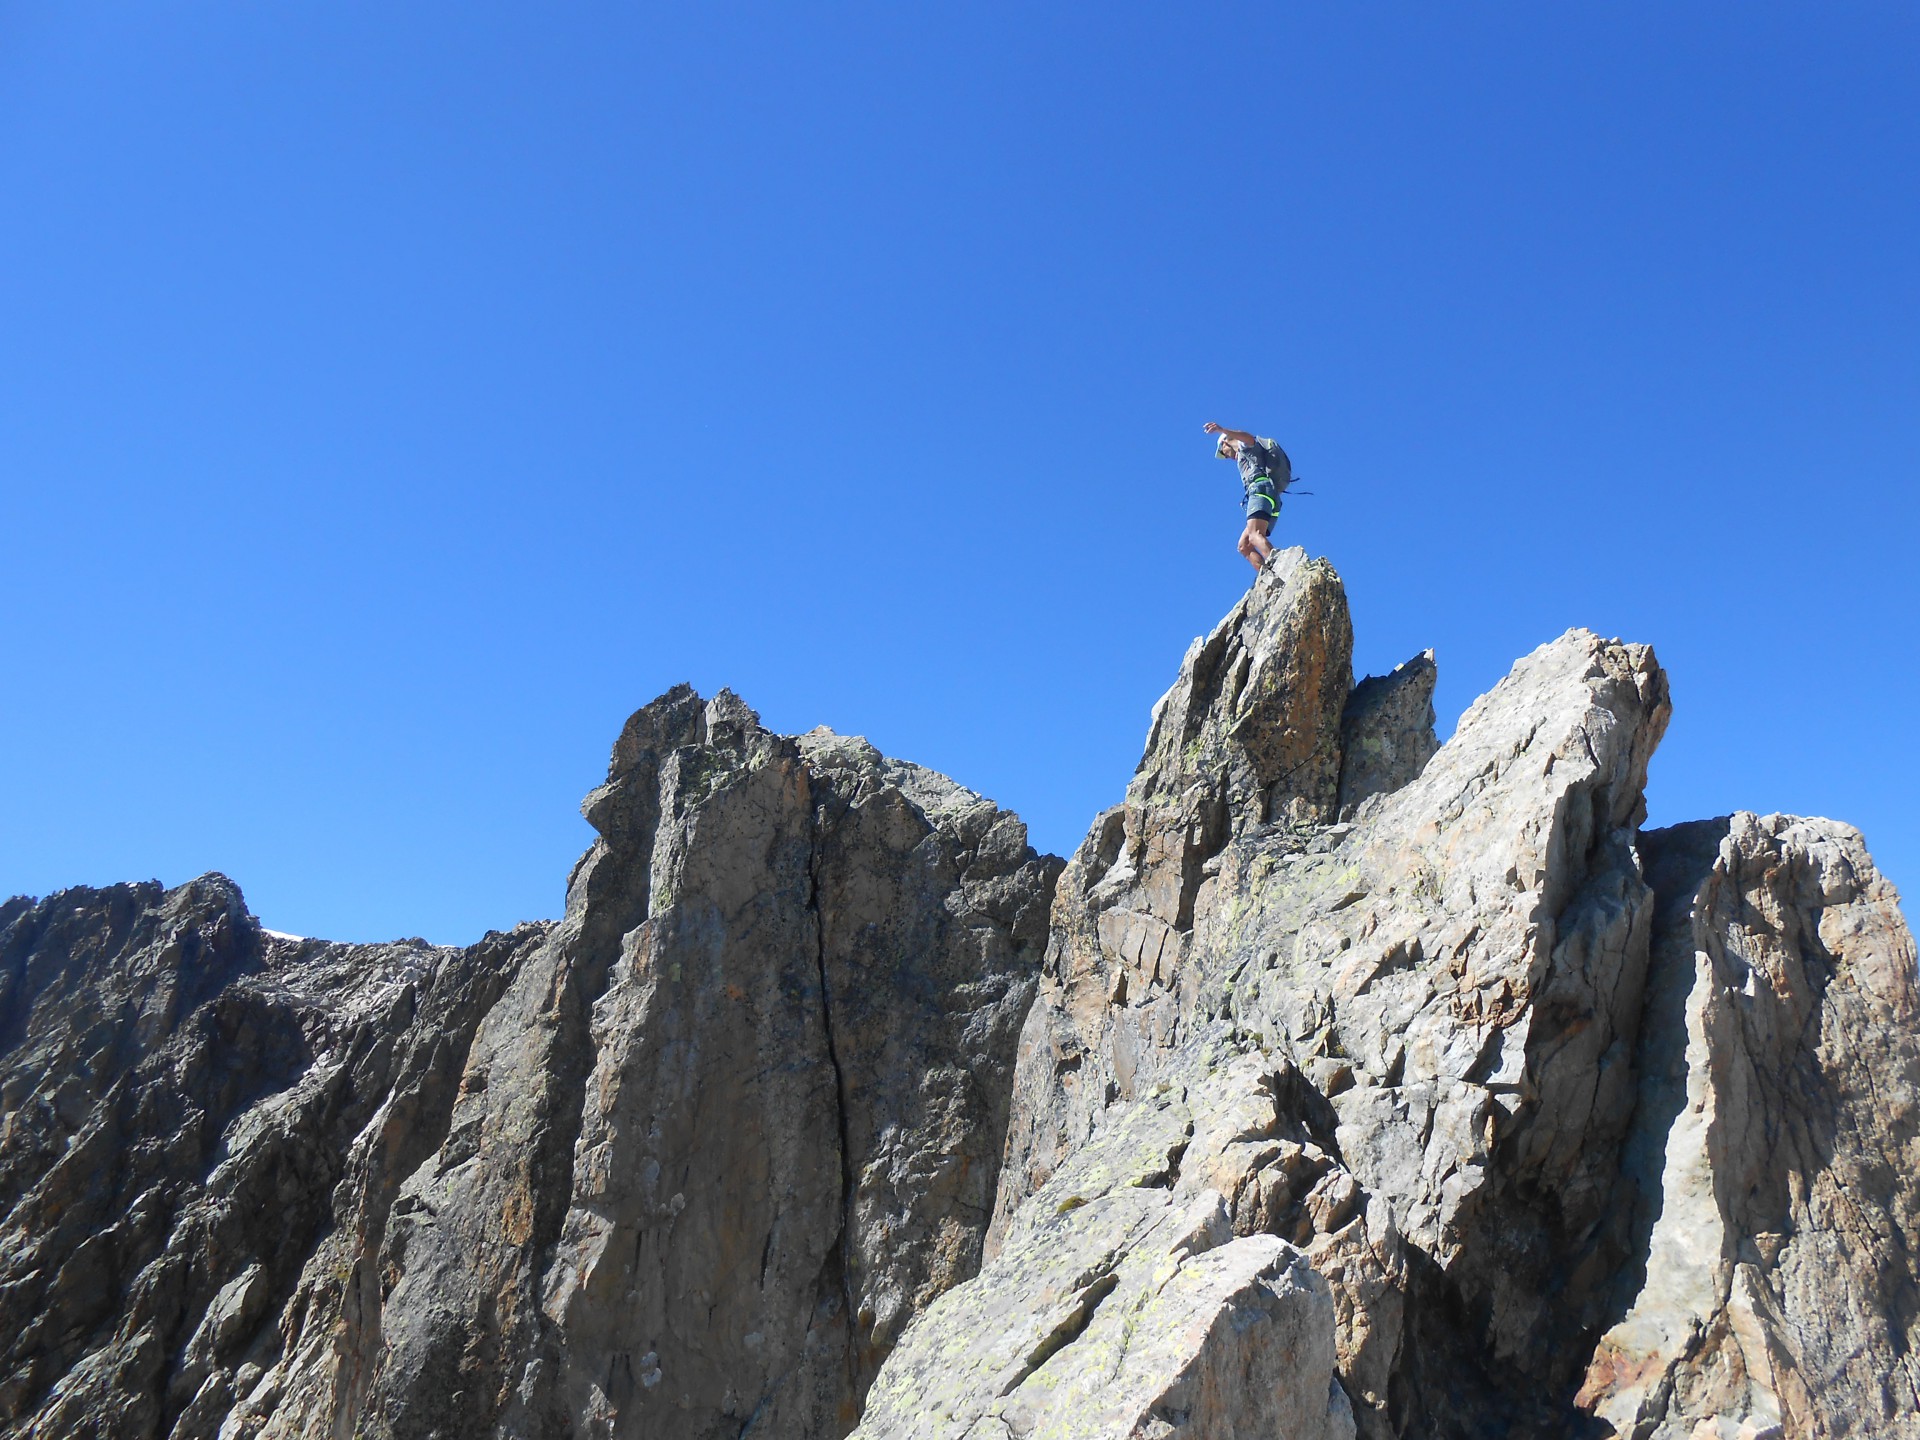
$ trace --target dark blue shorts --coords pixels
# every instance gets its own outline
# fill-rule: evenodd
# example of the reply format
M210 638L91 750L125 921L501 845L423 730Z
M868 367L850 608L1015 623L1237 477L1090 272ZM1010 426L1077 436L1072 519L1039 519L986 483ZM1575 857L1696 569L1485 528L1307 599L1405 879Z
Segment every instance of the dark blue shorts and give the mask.
M1247 519L1266 519L1271 521L1277 518L1281 503L1269 480L1261 479L1246 487L1245 512Z

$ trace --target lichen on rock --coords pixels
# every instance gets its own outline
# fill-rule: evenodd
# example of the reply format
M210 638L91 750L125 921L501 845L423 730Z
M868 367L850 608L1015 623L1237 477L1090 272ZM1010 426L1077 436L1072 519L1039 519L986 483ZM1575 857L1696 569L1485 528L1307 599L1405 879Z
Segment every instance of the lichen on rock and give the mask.
M1178 1104L1190 1128L1179 1184L1209 1186L1232 1233L1291 1243L1329 1286L1339 1380L1363 1437L1442 1436L1920 1434L1906 1360L1914 1336L1913 949L1895 900L1852 833L1826 823L1735 816L1703 853L1689 831L1642 833L1647 768L1670 715L1666 678L1649 649L1574 630L1526 657L1433 748L1429 656L1341 697L1322 686L1272 686L1257 714L1285 735L1251 734L1234 674L1311 675L1345 652L1344 600L1327 570L1296 555L1267 572L1216 632L1190 650L1123 805L1101 815L1062 876L1041 990L1023 1034L1015 1113L984 1273L931 1308L881 1375L876 1397L919 1375L984 1289L1011 1296L1043 1269L1029 1237L1093 1225L1070 1200L1087 1163ZM1248 754L1317 753L1338 724L1341 794L1279 795L1244 782ZM1162 1241L1149 1231L1111 1238L1110 1274L1154 1263ZM1119 1374L1111 1360L1074 1357L1075 1338L1038 1372ZM1012 1437L1040 1432L1003 1404L995 1411ZM1249 1409L1219 1433L1266 1433Z
M1667 679L1649 648L1573 629L1525 657L1436 744L1431 652L1355 687L1345 589L1330 564L1285 551L1180 666L1131 783L1066 864L1032 852L1019 819L952 781L831 732L776 736L736 697L674 689L631 717L584 812L599 836L571 875L565 916L466 947L333 945L264 933L228 880L76 890L0 908L0 1435L144 1440L654 1440L1113 1440L1880 1437L1919 1440L1920 1000L1912 935L1858 833L1831 821L1747 814L1645 831L1646 772L1670 716Z

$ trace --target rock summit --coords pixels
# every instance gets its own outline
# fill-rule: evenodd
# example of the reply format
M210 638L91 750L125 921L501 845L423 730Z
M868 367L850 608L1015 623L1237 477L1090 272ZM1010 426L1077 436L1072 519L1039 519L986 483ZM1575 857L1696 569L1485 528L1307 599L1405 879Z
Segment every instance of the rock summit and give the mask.
M1067 862L1035 854L1017 817L948 779L831 732L776 736L737 697L672 690L630 718L584 811L599 836L570 877L565 915L458 948L303 941L264 932L226 878L74 890L0 906L0 1436L133 1440L1399 1440L1580 1436L1675 1440L1920 1436L1920 1004L1913 937L1858 833L1835 821L1748 813L1647 831L1643 788L1671 703L1652 650L1575 629L1526 656L1437 743L1432 651L1355 686L1347 597L1331 566L1291 550L1183 660L1132 781Z

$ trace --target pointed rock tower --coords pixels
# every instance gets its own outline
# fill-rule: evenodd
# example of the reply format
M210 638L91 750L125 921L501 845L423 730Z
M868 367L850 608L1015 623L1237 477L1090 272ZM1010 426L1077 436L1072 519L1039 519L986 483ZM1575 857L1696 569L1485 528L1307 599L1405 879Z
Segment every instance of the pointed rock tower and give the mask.
M1061 878L1040 994L1023 1032L1012 1123L983 1273L934 1302L881 1371L859 1433L863 1440L1052 1436L1645 1437L1920 1436L1913 1373L1920 1063L1912 937L1855 833L1827 822L1749 816L1644 834L1646 768L1669 719L1668 684L1650 649L1574 630L1524 658L1438 747L1431 734L1431 655L1347 694L1348 612L1332 569L1291 551L1184 661L1123 804L1099 817Z
M565 916L467 947L335 945L267 934L226 879L77 891L0 906L0 1434L41 1440L843 1440L1444 1440L1623 1436L1636 1440L1920 1440L1920 1002L1913 938L1857 832L1830 821L1745 814L1646 832L1646 771L1669 717L1667 680L1649 648L1572 630L1524 658L1437 744L1431 651L1355 687L1346 596L1330 565L1286 551L1180 667L1122 803L1100 815L1068 865L1032 852L1019 819L946 779L829 732L776 736L736 697L675 689L631 717L585 810L599 837L571 875Z

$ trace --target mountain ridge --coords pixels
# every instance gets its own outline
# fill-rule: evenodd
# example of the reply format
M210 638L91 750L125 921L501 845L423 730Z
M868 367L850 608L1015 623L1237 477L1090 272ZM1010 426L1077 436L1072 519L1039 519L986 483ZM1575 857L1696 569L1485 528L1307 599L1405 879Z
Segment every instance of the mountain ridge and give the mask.
M959 784L828 731L776 736L737 697L676 687L632 716L583 811L599 836L571 874L566 915L457 947L292 940L262 931L226 877L66 892L0 909L0 1433L23 1436L826 1437L1632 1435L1636 1437L1920 1435L1920 1298L1907 1241L1920 1223L1920 1065L1913 937L1856 831L1831 821L1745 814L1644 831L1646 773L1672 707L1653 651L1575 629L1531 652L1438 743L1431 651L1355 685L1345 588L1330 564L1288 550L1186 655L1125 794L1066 861L1033 852L1019 819Z

